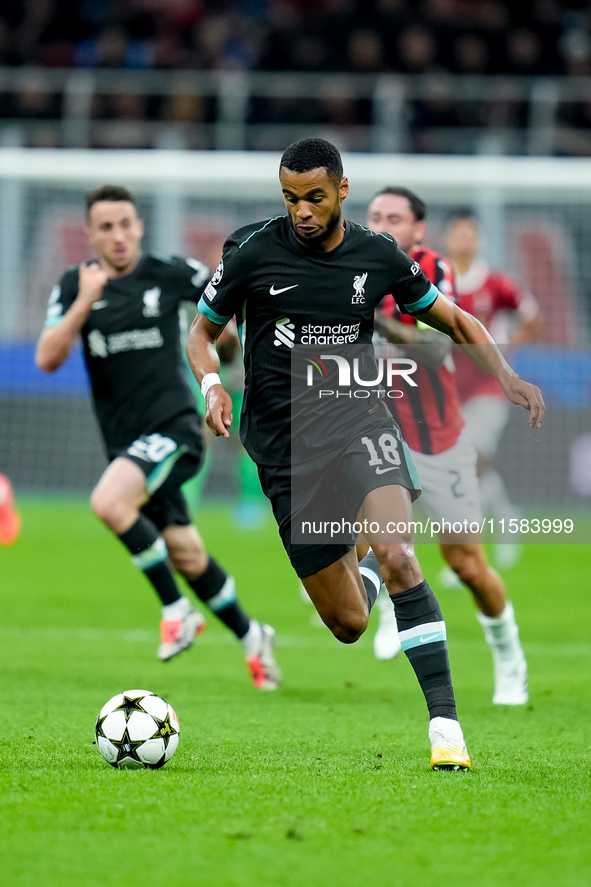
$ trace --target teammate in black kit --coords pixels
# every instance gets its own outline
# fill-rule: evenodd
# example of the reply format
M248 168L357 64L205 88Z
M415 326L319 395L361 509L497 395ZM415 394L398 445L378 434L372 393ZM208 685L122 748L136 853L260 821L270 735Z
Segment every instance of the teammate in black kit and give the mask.
M338 150L322 139L303 139L287 148L280 163L280 179L288 214L238 230L227 240L222 261L199 303L199 313L188 335L187 356L207 400L206 420L215 434L227 436L232 421L231 400L219 381L215 340L232 316L245 323L245 394L241 420L241 440L258 466L264 492L271 500L286 551L322 619L342 643L354 642L364 632L383 577L393 600L402 643L424 693L430 714L431 766L435 769L467 769L471 765L457 717L448 660L445 625L437 600L421 573L412 546L412 498L418 491L413 470L395 424L384 404L350 403L346 424L331 409L319 435L314 435L291 400L292 347L370 345L374 311L386 294L393 294L401 308L451 336L457 343L486 344L480 360L500 381L509 399L531 409L530 425L540 427L544 407L539 390L517 378L484 329L474 318L458 310L428 281L419 268L388 235L379 235L343 219L341 209L349 189ZM370 536L374 550L358 566L353 537L337 544L294 544L292 522L301 515L301 504L313 501L315 507L325 501L328 514L338 505L344 518L352 522L359 516L384 526L383 515L398 522L400 541L386 546ZM330 440L329 453L315 447L324 434ZM297 434L292 440L292 409L298 420Z
M237 600L234 581L206 551L189 514L180 485L199 471L203 458L201 421L186 376L180 345L179 306L182 301L197 302L210 275L209 269L197 260L163 259L141 253L143 230L131 193L118 186L103 186L87 195L86 212L87 234L99 260L68 269L51 292L45 328L38 342L36 358L39 368L52 373L66 360L79 333L82 337L95 410L110 463L91 495L91 509L120 538L161 599L163 609L159 658L166 661L190 646L205 624L204 617L181 595L172 571L179 571L193 591L241 641L255 688L276 689L281 677L274 658L274 629L249 618Z

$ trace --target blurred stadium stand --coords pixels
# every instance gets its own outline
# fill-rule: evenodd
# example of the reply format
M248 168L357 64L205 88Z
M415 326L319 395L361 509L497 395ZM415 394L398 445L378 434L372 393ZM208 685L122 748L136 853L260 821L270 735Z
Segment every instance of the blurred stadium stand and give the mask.
M591 156L591 13L588 2L541 0L516 4L497 0L277 0L165 0L81 0L75 4L64 0L6 0L0 12L0 143L33 147L174 148L245 150L279 150L297 137L321 133L346 151Z

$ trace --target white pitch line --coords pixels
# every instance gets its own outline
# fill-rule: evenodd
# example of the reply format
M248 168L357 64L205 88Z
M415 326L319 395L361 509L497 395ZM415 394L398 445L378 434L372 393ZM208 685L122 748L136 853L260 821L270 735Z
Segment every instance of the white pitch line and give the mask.
M67 638L80 641L103 642L107 640L117 640L134 643L154 643L158 632L139 629L117 629L85 627L38 626L32 627L0 626L0 637L26 639L42 638L47 640ZM317 636L304 636L282 635L277 638L277 646L290 647L313 647L342 646L326 632ZM196 641L196 645L231 645L237 642L231 633L206 632Z
M129 629L86 627L40 626L23 627L13 626L0 626L0 637L27 639L41 638L58 640L64 638L95 642L103 642L107 640L116 640L132 643L154 643L158 632L141 629ZM523 644L526 652L533 654L546 654L552 652L571 657L582 657L591 655L591 642L527 641ZM326 631L320 631L313 635L295 635L277 634L277 647L322 648L334 647L343 650L343 646ZM235 643L235 638L228 632L216 632L204 632L197 641L197 645L230 645ZM450 645L458 649L482 647L484 642L479 639L455 639L451 636ZM354 645L353 649L367 646L372 637L371 632L361 639L361 645Z

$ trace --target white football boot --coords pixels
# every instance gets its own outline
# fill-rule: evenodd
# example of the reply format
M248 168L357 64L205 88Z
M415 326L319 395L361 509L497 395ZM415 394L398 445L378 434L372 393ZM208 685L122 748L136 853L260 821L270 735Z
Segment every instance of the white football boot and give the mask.
M161 640L157 655L161 661L167 661L191 646L195 638L206 629L206 620L200 612L192 608L187 601L184 614L179 618L163 618L160 624Z
M251 620L251 624L246 636L241 641L245 651L245 660L255 688L270 691L278 689L281 683L282 675L274 655L275 641L275 631L271 626L259 623L255 620Z
M430 720L429 729L429 737L431 744L431 758L430 765L432 770L446 770L457 771L471 769L471 763L459 722L452 719L441 717L436 717Z

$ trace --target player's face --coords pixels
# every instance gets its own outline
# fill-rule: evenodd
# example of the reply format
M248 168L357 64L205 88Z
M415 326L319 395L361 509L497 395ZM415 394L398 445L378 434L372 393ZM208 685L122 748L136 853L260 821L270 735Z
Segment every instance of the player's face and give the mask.
M377 233L386 233L394 237L402 250L408 253L418 246L422 241L425 229L425 221L417 221L407 197L391 194L382 194L375 197L368 209L367 224L370 229Z
M295 233L301 243L312 248L326 250L334 249L342 239L344 231L341 210L343 201L347 196L349 188L347 179L343 178L339 184L329 177L324 166L304 173L297 173L282 167L280 173L280 179L284 200L292 221Z
M467 218L459 218L452 221L447 229L446 238L446 247L448 255L452 258L463 258L471 259L477 254L480 248L480 238L477 224L474 220Z
M107 269L118 276L132 271L140 257L143 222L138 218L135 206L127 201L100 201L92 205L88 218L86 230L90 243L95 247L99 260Z

